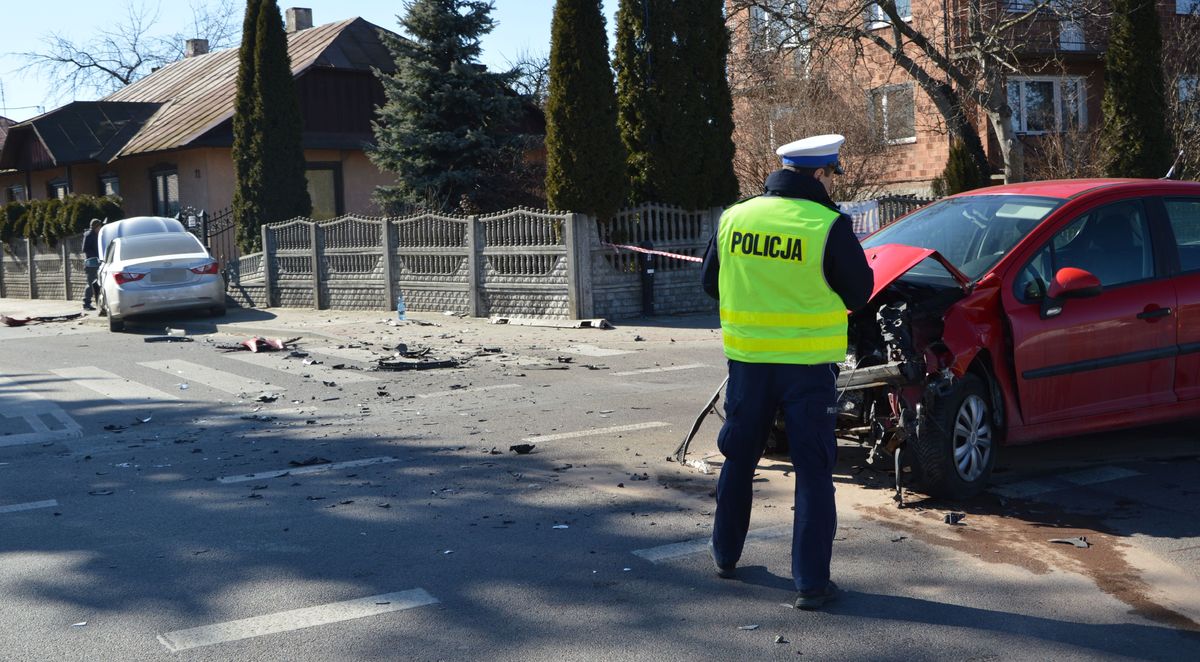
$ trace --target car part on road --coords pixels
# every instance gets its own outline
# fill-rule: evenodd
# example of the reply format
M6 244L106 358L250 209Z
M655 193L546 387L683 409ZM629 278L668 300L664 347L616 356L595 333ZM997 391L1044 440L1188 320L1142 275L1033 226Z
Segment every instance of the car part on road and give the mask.
M194 342L193 338L170 335L168 336L148 336L143 339L145 343L158 343L162 342L175 343L183 343Z
M409 360L397 358L385 358L377 361L376 365L379 370L397 371L412 370L422 370L452 368L458 367L459 362L453 359L429 360Z
M530 454L534 449L536 445L528 443L524 444L511 445L509 450L521 455Z
M591 319L566 320L493 316L489 320L491 324L503 324L525 326L560 328L580 328L611 329L615 328L606 320L601 318Z
M1067 538L1061 538L1051 539L1047 542L1073 545L1078 548L1089 548L1091 544L1085 536L1077 536L1079 537Z
M83 313L74 313L65 315L51 316L42 316L26 318L16 318L0 315L0 322L9 327L17 327L35 324L69 321L82 317Z
M722 390L728 382L728 376L725 378L699 413L693 423L689 431L681 443L674 452L673 455L667 458L668 461L674 460L682 464L687 465L686 456L691 442L699 430L703 422L710 412L714 412ZM703 473L710 473L707 470Z
M944 523L952 525L958 525L966 517L965 513L957 512L947 513L944 517Z

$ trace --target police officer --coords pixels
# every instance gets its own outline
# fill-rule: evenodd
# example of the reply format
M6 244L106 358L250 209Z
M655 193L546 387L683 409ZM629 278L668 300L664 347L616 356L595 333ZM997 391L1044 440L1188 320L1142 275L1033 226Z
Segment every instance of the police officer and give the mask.
M717 485L717 501L711 551L719 577L734 578L750 523L753 477L778 410L784 417L796 483L792 549L792 572L797 591L796 608L816 610L835 597L837 589L829 574L836 518L832 472L835 462L836 364L844 361L847 349L847 311L865 306L873 286L873 275L847 215L840 213L827 192L833 176L842 173L837 156L844 139L841 135L821 135L787 144L777 150L784 166L767 177L763 194L732 206L721 216L719 230L709 245L702 267L705 292L718 299L729 378L726 394L726 420L717 440L725 459Z
M82 306L84 310L94 310L92 303L94 296L98 301L99 293L99 286L96 281L99 267L98 237L103 223L98 219L92 219L89 231L83 236L83 247L85 258L84 264L87 281L87 286L84 291Z

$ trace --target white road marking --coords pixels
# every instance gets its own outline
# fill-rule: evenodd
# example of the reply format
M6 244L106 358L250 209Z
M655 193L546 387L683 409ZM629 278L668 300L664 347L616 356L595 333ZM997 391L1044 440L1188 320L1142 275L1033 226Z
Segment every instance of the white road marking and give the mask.
M77 384L111 399L130 404L145 404L149 401L178 401L177 397L138 382L126 379L114 373L92 366L81 366L83 367L56 369L50 372L73 381Z
M650 422L611 427L590 429L573 432L533 436L521 440L527 442L542 442L609 434L670 426L670 423L658 421Z
M372 596L363 598L292 610L166 633L158 636L158 640L172 653L206 646L334 623L424 606L437 603L438 599L421 588Z
M711 538L705 538L697 539L650 548L634 550L633 554L653 563L679 558L690 555L708 551ZM747 535L747 541L762 541L790 537L792 533L792 525L780 525L750 531Z
M287 476L291 476L320 473L339 469L360 467L386 463L399 462L398 458L386 456L359 460L340 462L298 467L293 467L286 469L233 476L222 477L218 478L219 482L227 484Z
M0 513L11 513L58 506L57 500L47 500L2 506L0 506Z
M236 374L181 360L140 362L139 365L169 374L183 383L196 382L232 395L271 390L284 390L283 387L244 377Z
M11 379L0 376L0 398L4 402L0 412L0 447L50 442L81 437L83 428L57 404L44 398Z
M444 391L416 394L416 397L424 399L459 394L483 392L515 388L519 388L520 384L502 384L498 385L487 386L457 389Z
M1139 472L1133 470L1117 467L1095 467L1062 475L1058 477L1074 485L1083 486L1106 482L1143 475Z
M377 379L360 370L335 370L326 363L310 365L304 365L300 359L285 359L277 353L230 352L223 356L260 367L278 371L296 377L306 374L312 375L314 379L339 383L348 383L377 381Z
M616 376L628 376L646 374L661 373L711 367L706 364L688 364L676 366L659 367L636 370L611 373Z
M1116 467L1097 467L1037 480L1029 480L995 486L990 491L1001 496L1013 498L1026 498L1071 488L1073 486L1086 486L1143 475L1137 471Z
M603 348L587 344L577 344L559 350L568 353L591 357L604 357L635 353L631 350L622 350Z

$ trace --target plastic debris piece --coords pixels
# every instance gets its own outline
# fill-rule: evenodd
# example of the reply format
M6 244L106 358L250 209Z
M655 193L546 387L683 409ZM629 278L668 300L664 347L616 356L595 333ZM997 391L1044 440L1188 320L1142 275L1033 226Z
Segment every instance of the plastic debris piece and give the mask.
M944 523L952 525L957 525L966 517L966 513L956 512L952 512L946 514L944 518Z
M66 315L33 317L27 318L16 318L0 315L0 322L11 327L24 326L28 324L35 324L53 322L69 321L82 317L83 313L75 313Z
M1092 545L1087 540L1085 536L1077 536L1079 537L1050 539L1049 542L1053 543L1068 544L1072 545L1078 548L1088 548Z
M896 543L896 542L900 542L907 539L907 536L902 535L891 539L891 542Z
M184 329L167 327L165 330L166 336L177 337L183 337L187 335L187 331Z
M563 524L558 524L551 527L554 529L569 529L569 525Z
M146 343L158 343L167 342L171 343L186 342L193 342L194 340L189 337L168 335L170 336L150 336L144 337L143 341Z
M185 382L186 383L180 383L178 386L180 390L187 390L191 387L190 386L189 384Z
M336 382L332 381L322 380L322 384L327 387L335 387L337 386Z
M535 445L526 443L527 444L521 444L511 445L509 450L518 454L518 455L522 455L531 453L535 447Z
M445 550L444 552L443 550L443 555L449 555L454 553L454 551L452 550Z
M289 466L298 467L311 466L331 463L330 460L317 456L313 456L303 460L293 460L289 462Z
M74 623L70 626L72 627L84 627L88 625L88 621L82 621L80 622Z
M113 490L95 490L87 492L89 495L102 496L111 495L115 494Z
M739 630L747 631L751 631L756 630L761 626L757 624L748 625L738 626Z
M707 461L700 459L694 459L685 461L685 465L696 469L706 475L712 475L712 467Z
M256 401L266 403L272 403L276 401L281 395L277 393L261 393L256 399Z

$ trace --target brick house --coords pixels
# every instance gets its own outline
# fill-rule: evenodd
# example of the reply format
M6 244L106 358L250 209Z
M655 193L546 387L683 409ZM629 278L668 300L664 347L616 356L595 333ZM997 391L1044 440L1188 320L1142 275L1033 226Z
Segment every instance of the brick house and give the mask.
M228 208L233 198L232 124L238 63L238 48L208 53L207 41L191 40L185 58L164 67L98 101L76 101L29 120L6 127L0 121L0 202L65 196L71 193L121 195L127 215L175 215L183 205L214 212ZM350 211L366 214L381 212L370 197L377 185L392 183L394 178L373 166L363 149L373 138L370 122L385 95L371 68L392 72L395 65L379 34L380 28L358 17L313 27L310 9L288 9L286 23L289 53L303 117L303 142L314 218L328 218Z
M1007 77L1007 87L1015 131L1026 146L1027 159L1035 159L1040 143L1068 129L1085 131L1100 126L1104 78L1104 58L1107 41L1107 25L1092 17L1072 18L1069 11L1046 10L1010 36L1020 74ZM888 189L898 193L928 194L931 180L943 172L951 141L933 101L883 50L868 44L860 59L854 59L849 45L834 51L833 63L841 57L858 65L831 73L851 91L848 98L858 97L869 116L875 138L881 141L888 165L881 179ZM772 41L770 37L788 28L778 24L798 0L769 0L760 7L739 10L727 2L730 29L732 33L731 73L753 61L763 50L788 45L786 36ZM952 0L896 0L901 14L922 33L933 37L939 47L954 53L963 43L962 3ZM1165 42L1183 22L1200 20L1200 0L1159 0L1158 6ZM1003 181L1003 160L995 133L983 113L973 107L967 112L984 144L996 181ZM735 98L735 143L746 129L744 118L751 114L749 102L755 91L739 85L744 77L730 79ZM866 30L892 30L878 6L870 4L862 17ZM1166 93L1193 100L1198 95L1195 75L1178 79ZM789 75L803 77L811 71L802 51L784 60ZM996 10L1014 14L1027 11L1035 4L1030 0L997 0ZM796 138L783 135L778 143Z

